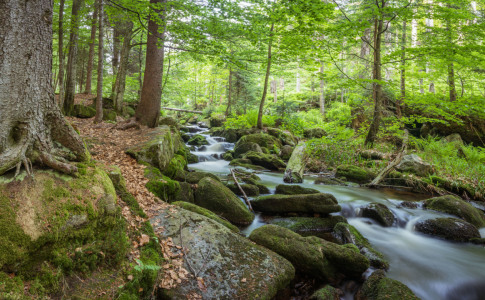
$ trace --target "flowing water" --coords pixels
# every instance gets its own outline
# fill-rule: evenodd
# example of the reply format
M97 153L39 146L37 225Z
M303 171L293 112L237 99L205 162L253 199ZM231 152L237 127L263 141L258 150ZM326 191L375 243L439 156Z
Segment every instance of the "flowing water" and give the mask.
M397 206L403 201L424 199L422 195L392 190L374 190L358 187L321 185L314 183L316 177L305 177L302 186L313 188L325 193L329 193L334 195L342 207L341 215L345 216L350 224L356 227L369 241L373 246L384 254L390 264L387 276L402 282L412 289L415 294L422 299L434 300L439 299L455 299L468 300L485 299L485 247L476 245L452 243L422 235L413 230L414 225L417 221L429 218L444 217L449 215L420 208L412 209ZM230 173L229 162L218 159L224 152L233 148L233 144L225 142L223 138L215 137L206 134L206 130L193 126L191 131L204 135L207 139L210 145L197 148L193 153L199 157L200 162L188 165L191 169L208 172L223 176ZM399 222L393 227L383 227L368 219L357 217L359 208L373 202L385 204L396 216ZM263 172L258 175L266 186L273 192L276 185L283 183L283 174L271 172ZM254 222L250 225L242 229L242 233L247 236L255 229L265 224L265 218L260 214L256 214ZM485 238L485 228L481 228L480 233Z

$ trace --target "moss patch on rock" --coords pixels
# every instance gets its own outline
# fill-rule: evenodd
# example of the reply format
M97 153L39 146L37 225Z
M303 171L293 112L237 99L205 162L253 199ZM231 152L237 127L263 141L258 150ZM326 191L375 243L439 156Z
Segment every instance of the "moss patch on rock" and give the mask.
M415 226L415 230L422 233L455 242L467 242L473 239L481 238L479 231L474 225L460 219L452 218L438 218L436 219L429 219L424 221L418 222Z
M320 193L320 191L310 188L305 188L299 185L289 185L281 184L276 186L275 194L293 195L304 194L315 194Z
M214 213L209 210L199 206L192 203L185 202L181 201L178 201L171 204L176 205L182 208L193 212L204 216L217 222L221 224L229 229L234 232L239 233L239 228L233 225L229 222L228 221L221 218Z
M358 292L355 297L355 299L360 300L379 300L383 299L396 300L420 300L414 294L407 286L400 282L396 280L390 278L386 278L383 270L376 271L367 279Z
M396 218L390 209L386 205L379 203L373 203L361 208L361 213L362 217L369 218L374 220L380 224L385 227L390 227L396 222Z
M337 167L336 175L334 176L339 177L345 177L345 179L352 182L361 183L361 184L370 182L373 179L374 175L373 173L363 168L357 166L351 165L342 165Z
M446 196L436 197L424 201L424 208L430 209L446 213L457 216L474 225L479 228L484 227L485 225L485 214L478 209L474 207L460 198L455 196L448 195Z
M301 213L314 214L312 213L329 214L335 212L339 212L341 208L334 196L330 194L320 193L319 194L297 195L275 195L261 196L251 201L253 208L257 211L274 214L283 213Z
M331 239L333 230L336 224L342 222L347 222L345 217L339 216L330 216L323 218L298 217L282 218L276 218L270 221L271 224L277 225L291 230L303 236L316 236L327 240Z

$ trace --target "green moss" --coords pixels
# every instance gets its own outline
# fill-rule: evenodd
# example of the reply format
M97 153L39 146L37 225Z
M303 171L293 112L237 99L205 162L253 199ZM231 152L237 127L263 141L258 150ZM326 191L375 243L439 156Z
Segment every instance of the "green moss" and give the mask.
M259 189L256 185L248 184L240 184L241 187L244 192L245 192L246 196L259 196ZM241 191L237 185L233 183L234 184L228 184L226 185L231 191L237 195L242 196L242 192Z
M181 171L185 170L187 166L187 162L184 156L179 154L175 154L173 158L170 161L170 162L167 167L163 170L163 174L167 175L168 177L173 178Z
M178 201L171 204L179 206L182 208L199 214L209 218L223 225L233 231L237 233L239 232L239 229L235 226L233 225L229 222L221 218L214 213L204 208L194 204L186 202L180 201Z
M204 136L197 134L192 137L191 137L187 143L190 145L200 146L204 145L208 145L209 144L207 140Z
M283 218L277 218L271 221L271 224L277 225L291 230L303 236L315 236L320 237L325 239L329 239L335 225L341 222L346 222L345 218L341 216L331 216L324 218L297 217Z
M425 208L439 211L457 216L474 225L479 228L485 226L485 217L484 213L458 197L449 195L429 199L424 202L424 206Z
M420 300L414 294L407 286L400 282L396 280L385 277L384 271L378 270L373 273L366 281L362 286L358 294L357 298L361 299L376 300L386 299L391 300Z
M340 296L338 290L333 287L329 285L328 285L323 288L320 289L313 293L311 297L310 296L310 300L339 300Z
M238 166L249 169L258 170L265 170L267 169L261 166L253 165L249 159L233 159L230 163L229 165L232 166Z
M117 117L116 111L115 111L111 109L103 109L103 120L106 121L116 121L116 117Z
M370 181L374 176L372 173L360 167L352 165L342 165L337 167L336 176L337 177L344 177L349 181L360 183L365 183L370 182Z
M12 277L5 273L0 271L0 298L8 300L9 299L24 299L24 286L22 281L20 277L16 276Z
M330 194L320 193L318 194L296 195L283 195L277 194L257 197L251 201L253 208L257 211L276 214L281 213L318 213L326 215L335 212L339 212L341 208L334 196Z
M281 184L276 186L276 189L275 194L293 195L304 194L315 194L320 193L320 191L310 188L305 188L299 185L289 185Z
M179 182L171 179L163 175L160 179L151 180L146 184L146 188L155 195L164 201L168 202L172 202L177 196L180 191L180 186Z
M287 166L286 165L282 160L275 156L270 154L261 153L253 151L248 151L244 156L245 159L249 159L250 160L252 164L264 167L265 168L271 170L278 170L283 169Z

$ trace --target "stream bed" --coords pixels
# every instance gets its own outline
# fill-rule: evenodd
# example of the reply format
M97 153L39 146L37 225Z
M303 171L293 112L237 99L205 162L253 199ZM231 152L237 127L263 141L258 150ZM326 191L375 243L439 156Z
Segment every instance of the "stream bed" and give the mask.
M424 219L450 216L443 213L419 208L412 209L398 206L402 201L421 200L428 197L418 194L393 190L376 190L352 186L338 186L315 184L316 177L306 176L301 186L311 188L334 195L342 207L342 212L333 215L342 215L368 239L372 246L383 253L391 265L386 276L400 281L407 285L417 296L424 300L449 299L485 299L485 247L476 245L453 243L423 235L413 230L415 223ZM209 136L206 129L191 125L191 134L201 134L207 138L209 145L200 147L192 152L199 157L199 163L189 164L189 169L213 173L222 177L230 173L229 162L220 159L223 153L233 148L233 144L225 142L223 138ZM384 204L394 213L398 220L394 227L382 227L370 219L357 217L359 208L373 202ZM278 184L283 184L283 174L272 172L257 172L262 184L266 185L272 193ZM255 229L267 223L262 215L257 213L252 224L241 229L241 233L247 236ZM481 228L480 233L485 238L485 228Z

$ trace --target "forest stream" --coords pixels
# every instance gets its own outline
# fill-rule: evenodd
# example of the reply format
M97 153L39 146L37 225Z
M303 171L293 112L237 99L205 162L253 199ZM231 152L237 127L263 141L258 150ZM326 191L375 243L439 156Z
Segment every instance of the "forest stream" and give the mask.
M342 207L342 211L333 215L341 215L347 218L349 223L358 229L362 234L375 248L383 253L390 263L388 277L404 282L420 299L478 299L484 295L485 279L484 265L485 259L485 248L476 245L452 243L423 235L414 231L414 224L420 220L450 216L439 212L420 208L412 209L398 206L403 201L423 200L424 196L420 194L416 194L388 189L378 190L363 188L357 186L338 186L315 184L316 177L305 176L302 186L334 195ZM198 147L192 153L199 157L199 163L189 164L189 169L200 171L209 172L219 176L224 176L230 173L231 168L228 161L220 159L223 153L233 148L234 144L225 142L224 138L210 136L206 129L191 125L191 135L200 134L206 137L209 145ZM371 203L381 203L387 206L398 219L393 227L382 227L374 221L367 218L357 217L359 208ZM261 172L257 174L273 194L276 186L283 183L283 174L274 172ZM242 228L241 232L247 236L255 229L268 223L268 219L273 217L257 213L253 223L246 227ZM481 228L480 235L485 238L485 228Z

